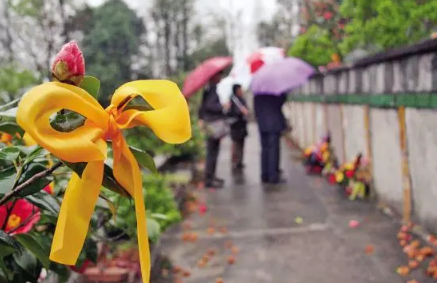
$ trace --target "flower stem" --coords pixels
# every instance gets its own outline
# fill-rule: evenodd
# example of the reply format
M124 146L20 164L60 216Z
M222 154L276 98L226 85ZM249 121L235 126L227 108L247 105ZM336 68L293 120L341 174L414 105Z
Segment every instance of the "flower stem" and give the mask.
M39 173L30 178L21 184L15 187L7 194L0 200L0 206L6 204L8 201L34 182L42 178L52 174L54 171L61 167L63 163L59 162L54 165L54 166Z

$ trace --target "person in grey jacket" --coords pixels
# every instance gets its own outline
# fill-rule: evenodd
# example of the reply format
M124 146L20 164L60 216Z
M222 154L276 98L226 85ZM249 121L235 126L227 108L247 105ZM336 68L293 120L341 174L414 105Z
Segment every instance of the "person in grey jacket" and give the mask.
M198 114L200 127L203 127L205 123L213 122L222 119L226 119L224 109L217 93L217 84L221 81L222 73L219 73L212 77L204 91L201 105L200 106ZM212 137L208 137L206 143L206 156L205 179L205 187L210 188L219 188L223 186L224 180L217 177L216 174L216 166L219 153L221 140Z

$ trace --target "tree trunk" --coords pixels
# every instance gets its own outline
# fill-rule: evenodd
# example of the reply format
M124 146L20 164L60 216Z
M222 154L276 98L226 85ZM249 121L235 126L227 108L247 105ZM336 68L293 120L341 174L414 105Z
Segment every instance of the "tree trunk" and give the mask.
M6 59L8 63L12 63L14 58L13 53L12 43L13 41L11 32L10 28L11 22L9 8L10 1L6 1L4 11L5 23L5 27L6 36L5 45L7 52Z
M189 6L189 0L182 0L183 2L182 15L182 55L183 69L184 71L188 71L189 66L188 65L188 31L189 13L189 9L188 4Z
M165 69L165 74L166 76L170 76L172 72L171 64L170 59L171 61L171 37L170 39L171 33L171 25L170 18L167 12L163 12L164 28L164 49Z

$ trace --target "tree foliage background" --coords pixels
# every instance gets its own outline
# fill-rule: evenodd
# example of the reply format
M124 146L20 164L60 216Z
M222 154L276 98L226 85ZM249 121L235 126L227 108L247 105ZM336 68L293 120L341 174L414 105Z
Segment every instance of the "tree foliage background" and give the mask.
M396 47L415 43L428 38L437 28L437 17L435 12L437 8L437 1L415 0L371 0L305 0L300 2L300 30L298 36L291 39L292 45L289 51L290 55L302 58L315 66L323 66L329 64L332 60L332 55L336 54L341 59L357 50L361 50L370 53L382 51Z
M71 40L76 40L83 49L87 66L87 74L99 77L102 83L101 102L107 103L114 90L124 82L135 79L160 78L168 78L182 75L210 55L230 55L225 33L219 33L212 38L208 33L221 27L215 22L206 25L199 16L196 7L196 0L154 0L150 8L139 12L132 10L123 0L107 0L102 5L95 7L88 6L84 0L5 0L0 2L0 82L11 81L10 85L0 84L0 102L7 102L18 96L29 86L49 79L50 64L55 54L63 44Z

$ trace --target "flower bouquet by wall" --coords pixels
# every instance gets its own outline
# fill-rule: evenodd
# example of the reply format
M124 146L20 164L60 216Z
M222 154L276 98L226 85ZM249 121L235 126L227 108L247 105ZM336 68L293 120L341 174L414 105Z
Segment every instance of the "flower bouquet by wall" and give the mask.
M326 165L331 166L331 160L333 156L333 149L331 145L331 141L330 134L326 135L320 143L310 146L304 149L303 156L303 164L308 175L309 174L322 174Z
M336 183L342 187L351 200L355 200L358 197L362 199L369 195L370 177L370 172L368 167L368 163L367 159L363 158L361 153L357 155L354 161L343 164L335 171L335 173L329 175L328 180L331 183Z

